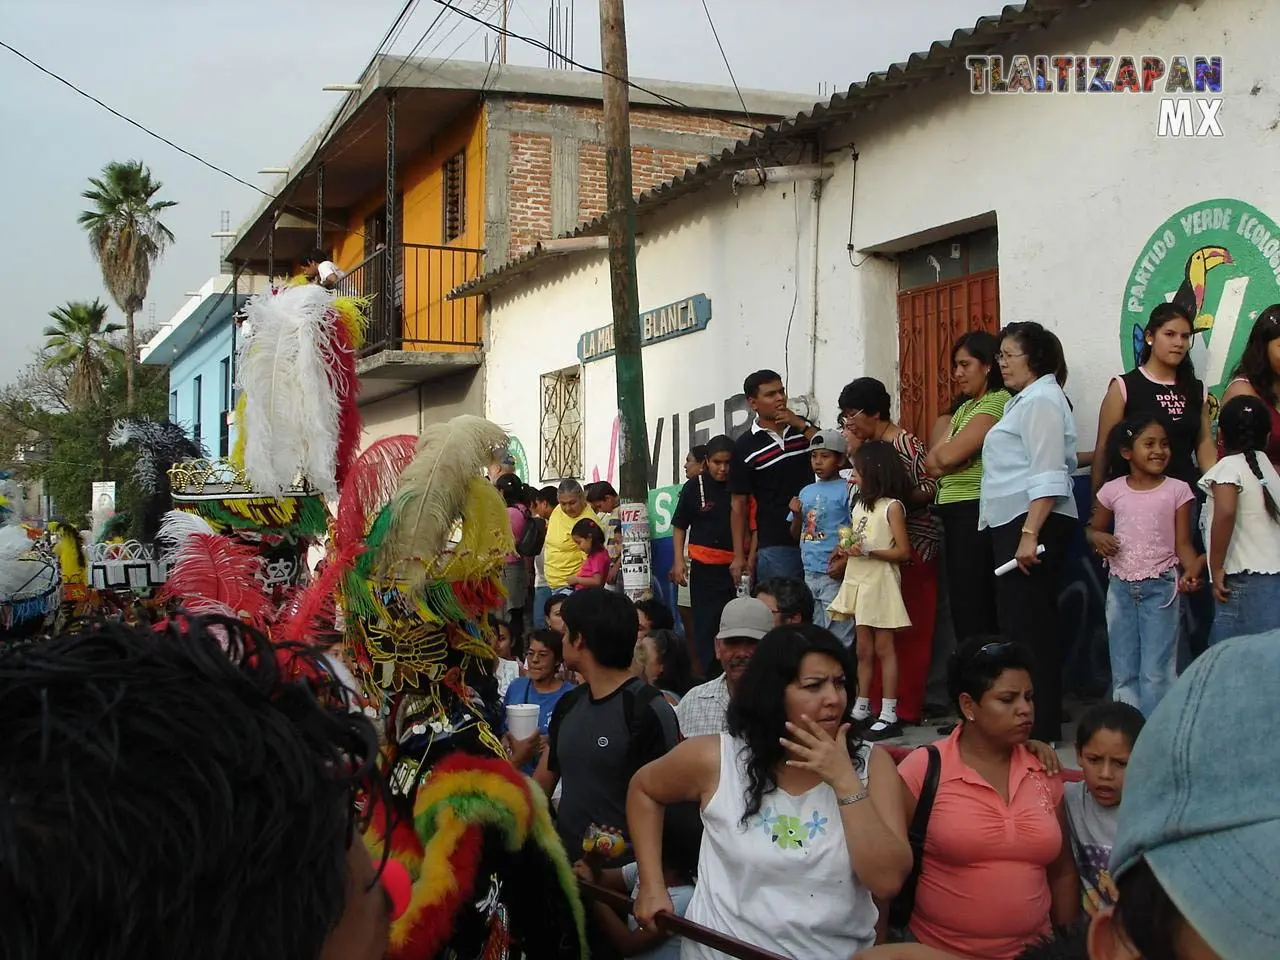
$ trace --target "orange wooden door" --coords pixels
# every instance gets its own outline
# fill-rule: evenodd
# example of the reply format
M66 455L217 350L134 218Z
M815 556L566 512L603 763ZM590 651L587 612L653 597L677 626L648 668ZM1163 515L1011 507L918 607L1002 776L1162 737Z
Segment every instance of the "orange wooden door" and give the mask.
M901 292L898 297L899 327L899 359L901 402L901 425L927 443L934 421L949 409L957 391L951 372L950 354L955 340L968 331L981 329L995 334L1000 327L999 310L998 271L993 269L954 280Z

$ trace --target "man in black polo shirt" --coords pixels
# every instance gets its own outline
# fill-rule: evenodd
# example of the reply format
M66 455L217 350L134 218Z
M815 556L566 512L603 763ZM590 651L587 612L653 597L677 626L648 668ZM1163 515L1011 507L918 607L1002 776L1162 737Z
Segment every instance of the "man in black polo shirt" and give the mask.
M814 479L808 452L809 439L818 428L789 409L783 379L773 370L759 370L744 379L744 393L757 417L750 428L737 439L728 482L732 496L732 525L734 558L730 571L736 583L748 568L750 498L755 498L758 548L754 573L756 583L779 577L803 579L803 566L798 545L790 533L790 500Z

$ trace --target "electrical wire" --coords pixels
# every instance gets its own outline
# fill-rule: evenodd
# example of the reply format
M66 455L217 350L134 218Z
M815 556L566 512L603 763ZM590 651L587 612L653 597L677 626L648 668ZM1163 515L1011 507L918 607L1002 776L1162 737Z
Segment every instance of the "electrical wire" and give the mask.
M433 0L438 4L503 36L520 41L536 48L555 55L568 65L592 74L616 80L639 92L643 93L671 106L688 112L701 115L709 112L691 106L671 97L659 93L602 69L583 64L568 57L542 41L515 32L490 23L464 10L447 0ZM734 120L726 120L730 124L751 129L757 133L762 132L760 128Z
M702 0L702 5L716 43L734 88L737 94L745 116L749 126L755 127L753 119L737 82L725 50L721 42L708 5L707 0Z

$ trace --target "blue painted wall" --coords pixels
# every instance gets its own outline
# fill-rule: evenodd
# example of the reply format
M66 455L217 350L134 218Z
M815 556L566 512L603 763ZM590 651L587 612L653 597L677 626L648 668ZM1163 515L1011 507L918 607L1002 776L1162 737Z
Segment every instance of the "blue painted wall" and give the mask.
M200 440L207 456L216 457L224 454L220 447L220 430L230 403L231 388L224 378L230 374L233 339L233 324L229 320L207 330L170 363L170 419L180 424L193 438L197 422L200 427ZM229 433L227 451L235 444L235 430L233 425ZM199 409L197 417L196 381L199 377Z

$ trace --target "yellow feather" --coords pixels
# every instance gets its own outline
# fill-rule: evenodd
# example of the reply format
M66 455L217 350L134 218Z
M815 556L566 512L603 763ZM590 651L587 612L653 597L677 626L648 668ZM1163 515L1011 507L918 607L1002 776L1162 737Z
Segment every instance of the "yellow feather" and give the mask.
M452 532L463 518L472 480L478 478L492 460L494 452L507 442L506 434L500 427L480 417L463 415L427 428L419 439L414 458L401 475L394 501L394 520L390 534L375 561L384 572L406 580L411 588L421 585L428 577L427 564L435 565L448 546Z
M468 487L460 538L439 574L440 579L451 581L473 580L492 575L500 571L506 557L514 552L514 542L504 500L495 487L482 477L472 478Z
M234 415L237 428L236 434L236 440L228 460L239 470L243 470L246 444L247 440L247 432L245 422L245 415L247 400L247 395L242 391L237 401Z

